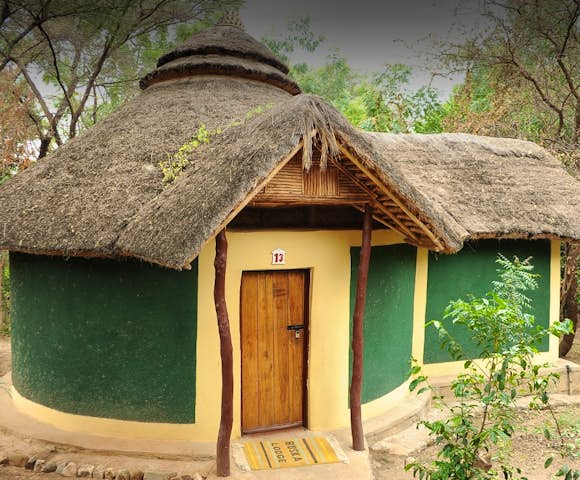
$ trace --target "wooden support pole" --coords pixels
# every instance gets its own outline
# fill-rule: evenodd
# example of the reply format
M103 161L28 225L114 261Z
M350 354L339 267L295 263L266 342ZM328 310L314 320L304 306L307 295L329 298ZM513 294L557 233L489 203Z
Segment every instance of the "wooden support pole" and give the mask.
M371 248L372 220L372 208L370 204L366 204L365 209L362 236L362 245L358 270L356 298L353 319L352 346L353 359L351 383L350 388L350 402L351 428L353 444L353 449L357 451L362 451L365 449L364 444L364 437L362 425L361 406L363 371L363 330L366 295Z
M217 474L221 477L230 476L230 441L233 422L233 349L228 315L225 294L225 280L227 257L227 242L225 229L220 231L216 237L216 252L214 265L215 271L214 297L220 341L220 347L222 378L221 416L216 451Z

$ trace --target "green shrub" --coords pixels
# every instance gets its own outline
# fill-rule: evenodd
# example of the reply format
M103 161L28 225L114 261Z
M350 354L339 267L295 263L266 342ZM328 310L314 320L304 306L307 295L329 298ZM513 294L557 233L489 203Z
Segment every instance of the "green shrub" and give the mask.
M434 480L503 479L524 478L519 469L510 465L509 446L514 429L516 401L520 396L529 396L530 408L545 408L550 411L561 441L562 454L566 453L565 442L549 401L549 390L559 379L556 373L541 374L541 369L548 366L534 363L537 346L544 337L551 334L560 337L571 330L571 321L558 322L547 329L536 325L531 303L525 292L537 288L536 274L532 273L533 267L528 260L522 261L516 258L511 261L500 255L496 261L499 265L498 280L494 281L490 292L483 297L452 301L446 309L442 321L432 321L427 324L436 327L442 346L457 360L467 359L461 345L452 338L445 326L449 322L462 325L469 330L480 352L478 361L467 360L464 364L464 371L453 380L451 387L455 402L449 403L438 397L440 407L446 411L446 419L419 422L425 426L440 448L436 460L426 465L417 461L407 464L405 470L411 470L416 478ZM431 388L415 361L411 373L416 376L409 388L421 393ZM565 466L558 472L568 480L577 479L580 473ZM552 463L553 457L546 459L546 468ZM490 455L497 451L492 464Z

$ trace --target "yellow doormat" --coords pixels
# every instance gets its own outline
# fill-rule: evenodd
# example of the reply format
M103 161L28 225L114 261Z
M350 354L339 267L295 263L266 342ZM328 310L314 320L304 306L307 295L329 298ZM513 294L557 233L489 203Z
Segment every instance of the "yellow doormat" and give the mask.
M250 441L243 443L242 447L250 470L262 470L297 467L329 463L343 462L347 459L336 442L320 436L297 438L278 440L272 440Z

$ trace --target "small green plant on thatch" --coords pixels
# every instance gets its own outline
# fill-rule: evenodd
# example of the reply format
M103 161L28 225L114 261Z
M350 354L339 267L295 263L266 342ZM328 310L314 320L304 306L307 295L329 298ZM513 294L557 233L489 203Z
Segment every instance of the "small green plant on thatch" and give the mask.
M548 391L560 377L554 373L542 374L540 370L548 365L534 364L533 358L542 339L551 334L560 337L571 330L571 321L557 322L547 329L535 324L531 301L526 295L527 291L537 288L537 274L533 274L529 259L511 261L500 255L496 261L499 265L498 280L493 282L493 290L483 297L452 301L445 310L442 321L428 322L437 329L442 346L450 353L454 360L465 360L464 370L451 384L455 402L449 403L436 396L446 414L446 419L420 422L429 432L440 449L436 460L428 464L417 461L407 464L405 469L413 471L413 476L422 480L442 480L525 479L520 469L511 465L508 451L514 429L516 401L521 396L529 396L529 408L545 409L550 413L559 439L559 451L563 457L570 457L570 452L550 403ZM447 322L465 327L479 350L480 363L469 360L460 344L452 337L443 324ZM421 386L419 393L432 389L426 376L422 375L420 366L414 363L411 373L417 377L409 384L412 391ZM579 479L580 473L564 465L555 475L569 480ZM545 461L546 468L553 462L553 456ZM545 436L552 434L545 428Z
M249 110L246 114L246 120L248 120L254 117L255 116L265 112L271 109L274 105L273 103L267 103L269 104L259 105Z
M172 184L179 176L189 163L188 156L197 148L201 145L210 143L210 136L220 131L212 132L208 131L203 123L197 130L190 141L182 145L175 154L169 156L167 160L160 162L159 166L161 167L163 175L163 185L166 187Z
M164 187L170 186L181 174L190 162L189 157L196 149L205 144L209 144L212 136L220 134L228 129L242 124L241 120L234 120L225 127L209 131L203 123L196 131L191 140L181 146L175 154L168 155L168 159L159 163L163 174L163 183ZM249 120L258 115L267 111L273 107L272 102L264 105L259 105L249 110L245 115L245 119Z

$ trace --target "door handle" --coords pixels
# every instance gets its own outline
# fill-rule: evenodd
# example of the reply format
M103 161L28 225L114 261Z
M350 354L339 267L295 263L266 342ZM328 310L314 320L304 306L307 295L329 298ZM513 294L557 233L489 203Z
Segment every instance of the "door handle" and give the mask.
M289 325L287 326L287 330L297 330L295 331L301 330L305 328L305 325L303 324L297 324L293 325Z

